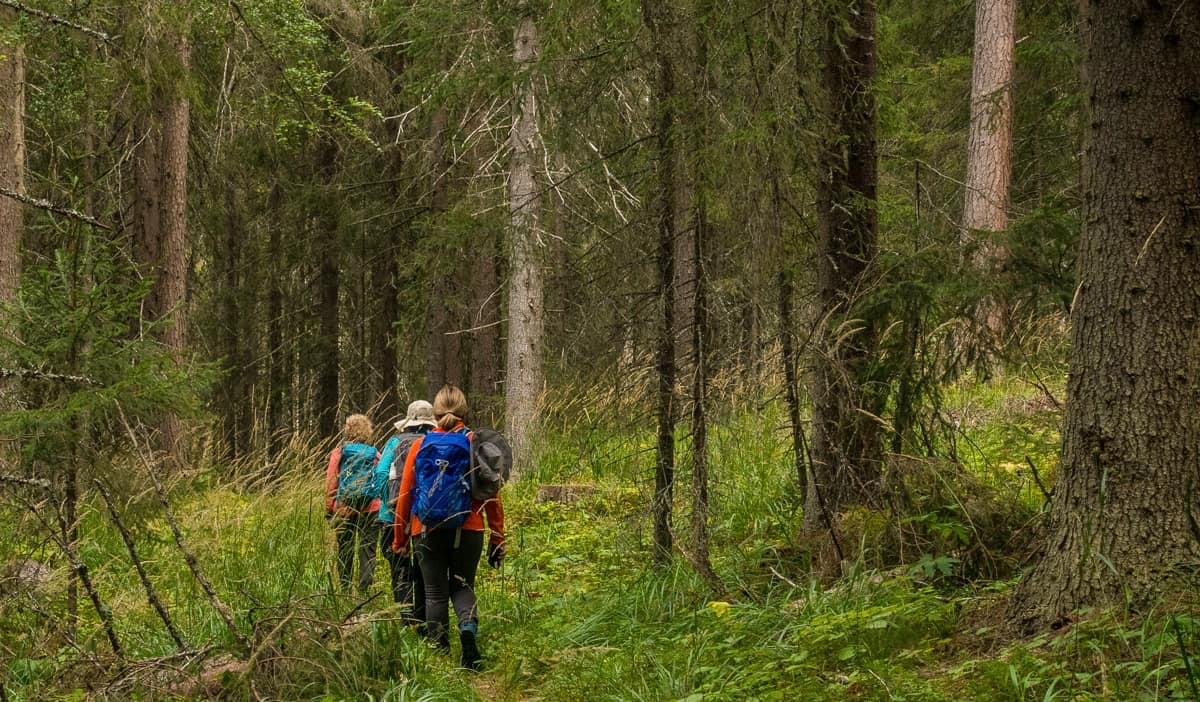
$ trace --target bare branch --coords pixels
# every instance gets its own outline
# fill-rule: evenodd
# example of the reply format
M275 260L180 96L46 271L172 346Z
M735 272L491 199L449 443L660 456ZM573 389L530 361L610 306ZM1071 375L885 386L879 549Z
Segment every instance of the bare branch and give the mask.
M186 545L181 531L175 518L165 489L158 475L159 470L152 463L146 449L142 447L133 429L118 404L117 408L127 433L131 440L153 483L155 491L163 508L165 517L172 531L177 547L194 578L204 591L212 605L225 624L230 634L237 642L245 654L250 654L253 649L245 635L239 630L228 607L217 594L212 584L204 574L196 556Z
M46 490L50 490L51 486L50 481L34 478L27 478L19 476L7 474L0 474L0 483L6 483L36 487Z
M93 483L97 488L107 508L113 523L117 528L125 545L145 590L148 599L167 628L179 651L188 651L183 639L154 588L145 569L132 536L120 518L110 494L102 482L98 479L94 479Z
M109 231L111 228L93 217L78 211L62 206L57 205L47 200L31 197L4 187L0 185L0 195L6 196L28 205L54 213L72 218L97 228ZM0 4L9 4L12 0L0 0Z
M87 377L54 373L33 369L16 369L0 368L0 379L16 377L28 379L52 380L61 382L76 383L86 385L97 386L101 384Z
M16 10L51 23L67 27L111 44L115 38L107 33L82 25L62 17L24 4L15 0L0 0L0 5L7 6Z

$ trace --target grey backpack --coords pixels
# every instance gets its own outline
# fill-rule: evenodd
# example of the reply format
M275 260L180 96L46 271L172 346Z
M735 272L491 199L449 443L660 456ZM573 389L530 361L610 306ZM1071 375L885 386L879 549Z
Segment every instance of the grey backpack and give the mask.
M509 480L513 459L512 450L508 443L500 433L491 429L475 429L472 436L471 498L482 501L493 498L498 494L501 488Z

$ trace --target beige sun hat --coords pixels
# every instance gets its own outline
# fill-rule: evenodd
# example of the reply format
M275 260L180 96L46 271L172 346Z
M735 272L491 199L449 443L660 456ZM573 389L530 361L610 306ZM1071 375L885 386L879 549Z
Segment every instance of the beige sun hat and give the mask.
M406 418L395 423L396 429L402 431L423 425L431 427L436 426L436 422L434 418L432 405L428 402L423 400L416 400L409 404L407 411Z

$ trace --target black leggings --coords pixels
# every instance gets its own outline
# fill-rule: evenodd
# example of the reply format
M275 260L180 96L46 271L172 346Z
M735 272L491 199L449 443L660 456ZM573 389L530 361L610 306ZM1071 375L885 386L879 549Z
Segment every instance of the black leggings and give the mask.
M379 539L377 517L376 513L356 512L351 514L335 516L333 520L337 544L337 557L339 580L343 590L349 591L353 575L353 567L356 551L358 558L358 572L357 583L359 596L365 595L370 588L373 580L376 551Z
M393 598L396 604L407 605L406 611L402 612L402 617L405 621L413 623L423 623L425 619L425 595L421 570L415 562L412 554L399 554L392 550L392 544L394 532L392 524L381 524L380 548L389 565Z
M434 641L444 645L448 643L449 603L453 603L460 630L476 630L478 619L476 606L477 600L473 589L476 572L483 547L484 532L453 529L441 529L424 532L416 540L415 552L419 563L425 587L428 634Z

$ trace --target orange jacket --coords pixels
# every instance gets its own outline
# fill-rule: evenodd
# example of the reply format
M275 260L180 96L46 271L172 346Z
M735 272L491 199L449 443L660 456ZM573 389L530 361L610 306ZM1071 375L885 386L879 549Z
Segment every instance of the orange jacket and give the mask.
M414 498L413 491L415 484L415 465L416 457L424 437L415 440L406 456L396 505L393 550L401 550L407 546L410 536L422 533L424 528L419 519L412 511ZM486 525L490 533L490 543L494 546L504 543L504 518L502 504L498 496L482 501L472 499L471 512L460 529L468 531L485 531L484 517L486 516ZM434 427L430 432L445 432L445 430ZM450 431L458 430L463 427L461 423Z
M325 487L326 497L325 506L327 514L335 514L341 516L348 516L356 511L337 502L336 497L338 485L338 477L343 448L339 446L331 451L325 477ZM380 499L375 499L370 502L366 511L367 513L378 512L380 505ZM380 460L378 450L376 456L376 461Z

